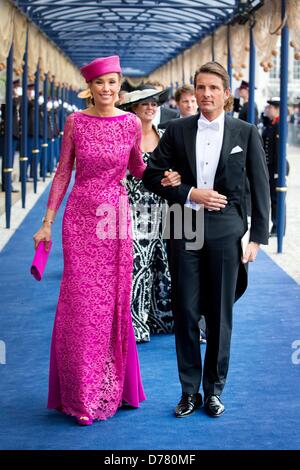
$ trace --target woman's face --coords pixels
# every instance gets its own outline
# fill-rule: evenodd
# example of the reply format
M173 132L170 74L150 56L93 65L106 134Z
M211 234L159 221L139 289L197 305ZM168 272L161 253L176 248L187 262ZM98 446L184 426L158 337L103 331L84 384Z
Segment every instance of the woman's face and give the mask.
M158 104L157 102L153 100L153 101L144 102L140 103L135 106L134 111L141 120L143 122L148 122L153 120L156 114L158 108Z
M113 105L119 99L118 95L120 88L120 77L118 73L109 73L100 76L91 81L90 86L91 91L95 104L101 106L106 105Z

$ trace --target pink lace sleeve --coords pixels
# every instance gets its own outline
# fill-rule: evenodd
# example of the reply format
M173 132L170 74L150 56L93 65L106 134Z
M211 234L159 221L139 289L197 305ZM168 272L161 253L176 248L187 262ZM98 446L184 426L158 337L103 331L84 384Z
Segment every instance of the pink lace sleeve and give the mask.
M57 212L60 206L65 195L70 181L75 157L75 153L73 137L73 130L74 114L67 117L65 124L59 163L52 184L47 204L47 208L51 209Z
M130 154L128 165L129 172L136 178L141 179L145 170L147 165L144 162L142 157L141 142L142 131L141 122L137 117L136 120L136 138Z

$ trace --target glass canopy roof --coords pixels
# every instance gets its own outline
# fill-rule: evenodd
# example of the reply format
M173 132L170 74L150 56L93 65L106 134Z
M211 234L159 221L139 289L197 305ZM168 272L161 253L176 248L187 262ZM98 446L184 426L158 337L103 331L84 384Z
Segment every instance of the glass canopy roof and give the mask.
M124 73L133 76L140 76L148 74L218 28L221 24L227 24L237 17L241 19L257 4L263 4L258 0L209 0L203 1L195 0L102 0L87 1L71 0L22 0L13 2L79 67L97 57L116 54L120 55Z

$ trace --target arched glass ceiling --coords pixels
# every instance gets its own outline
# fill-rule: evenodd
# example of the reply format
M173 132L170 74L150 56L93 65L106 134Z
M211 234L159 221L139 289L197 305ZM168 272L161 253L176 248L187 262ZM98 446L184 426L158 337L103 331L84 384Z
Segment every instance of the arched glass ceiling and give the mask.
M221 25L230 22L234 17L250 10L257 4L263 4L261 0L209 0L205 1L191 0L102 0L87 1L79 0L22 0L14 2L26 15L44 31L76 65L80 66L96 57L116 54L120 55L124 72L128 75L137 76L146 75L198 41L205 36L211 33Z

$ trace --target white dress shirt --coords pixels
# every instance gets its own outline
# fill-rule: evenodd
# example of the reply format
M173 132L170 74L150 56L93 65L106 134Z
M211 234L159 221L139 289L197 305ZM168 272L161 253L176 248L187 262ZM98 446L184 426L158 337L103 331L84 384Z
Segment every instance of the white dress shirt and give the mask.
M220 157L223 140L224 128L224 120L225 114L223 111L215 120L211 121L208 120L201 114L198 121L198 128L196 138L196 164L197 186L198 189L213 189L215 176ZM200 205L190 200L190 195L193 188L191 188L185 205L196 210L200 210Z

